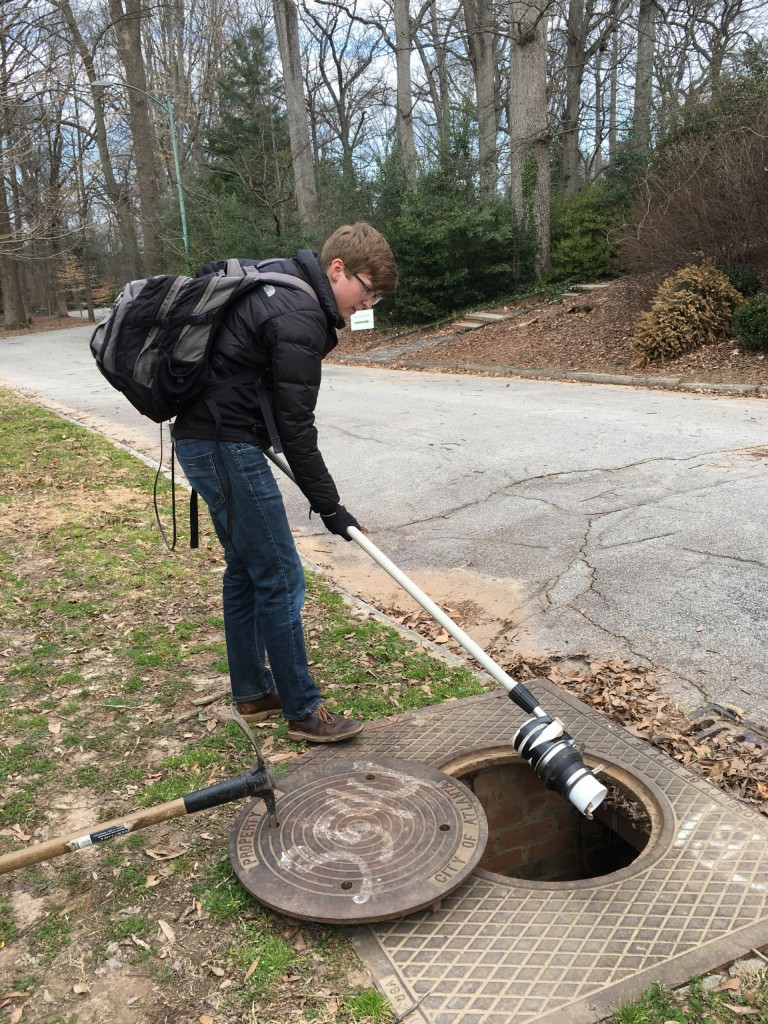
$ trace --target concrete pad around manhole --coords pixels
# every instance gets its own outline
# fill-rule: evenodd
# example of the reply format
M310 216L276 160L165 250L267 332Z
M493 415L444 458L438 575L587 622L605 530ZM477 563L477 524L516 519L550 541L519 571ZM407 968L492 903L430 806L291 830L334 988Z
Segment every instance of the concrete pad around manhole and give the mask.
M602 761L649 812L646 845L627 834L630 845L642 847L606 874L567 881L525 879L478 868L436 911L421 911L403 919L349 929L353 944L401 1018L411 1024L584 1024L602 1019L623 1002L633 999L657 980L673 987L766 943L768 927L768 821L544 680L534 680L529 686L550 714L557 715L584 749L588 763ZM339 749L321 750L309 757L319 765L338 757L390 757L419 762L460 775L484 763L484 751L497 766L523 716L502 691L397 716L394 720L369 724L362 736ZM530 792L550 797L529 768ZM493 786L492 773L481 780L486 789ZM499 843L504 829L495 825ZM303 773L312 766L304 759Z

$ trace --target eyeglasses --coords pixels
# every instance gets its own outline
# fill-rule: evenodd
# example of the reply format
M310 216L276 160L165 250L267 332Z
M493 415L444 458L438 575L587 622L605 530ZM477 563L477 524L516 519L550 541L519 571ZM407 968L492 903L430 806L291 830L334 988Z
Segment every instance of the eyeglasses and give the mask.
M375 291L372 286L368 284L356 273L352 273L352 276L362 285L364 292L364 298L370 298L371 304L372 306L378 303L382 297L382 294Z

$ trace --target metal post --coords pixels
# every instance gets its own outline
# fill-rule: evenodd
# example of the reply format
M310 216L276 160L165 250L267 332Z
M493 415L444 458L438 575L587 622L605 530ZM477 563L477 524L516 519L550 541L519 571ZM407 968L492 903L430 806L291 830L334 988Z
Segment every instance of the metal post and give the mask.
M192 268L189 235L185 201L182 184L181 169L172 96L168 94L165 101L141 88L123 81L124 80L96 80L91 83L92 87L103 88L111 86L120 86L139 93L155 103L165 111L169 120L177 190L177 197L180 213L183 243L187 273L192 276Z
M178 201L180 210L182 232L187 272L191 277L192 269L190 251L190 246L185 203L182 185L180 162L172 98L171 94L167 95L167 111L169 119L177 188Z

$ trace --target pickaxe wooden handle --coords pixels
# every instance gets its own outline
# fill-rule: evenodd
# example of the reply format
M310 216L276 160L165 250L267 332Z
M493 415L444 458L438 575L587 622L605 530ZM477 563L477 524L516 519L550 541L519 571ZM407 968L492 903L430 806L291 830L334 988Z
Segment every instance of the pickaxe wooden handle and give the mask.
M261 762L258 766L234 778L217 783L154 807L132 812L99 825L91 832L76 832L0 856L0 874L12 871L62 855L84 849L173 818L193 813L229 802L246 798L262 798L265 802L271 826L277 827L274 787L275 783L271 771Z

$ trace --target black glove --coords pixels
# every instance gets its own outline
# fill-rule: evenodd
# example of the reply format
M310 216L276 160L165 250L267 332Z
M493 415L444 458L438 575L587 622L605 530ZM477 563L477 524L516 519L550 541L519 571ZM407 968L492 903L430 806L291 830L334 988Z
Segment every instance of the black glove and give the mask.
M340 536L347 541L351 540L346 531L351 526L361 530L360 524L357 521L346 509L343 505L338 504L333 512L325 514L321 513L321 517L326 528L330 533Z

